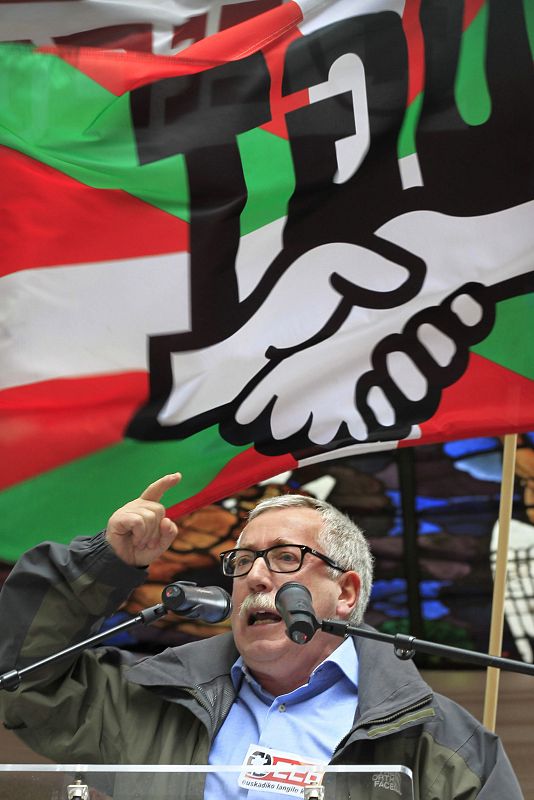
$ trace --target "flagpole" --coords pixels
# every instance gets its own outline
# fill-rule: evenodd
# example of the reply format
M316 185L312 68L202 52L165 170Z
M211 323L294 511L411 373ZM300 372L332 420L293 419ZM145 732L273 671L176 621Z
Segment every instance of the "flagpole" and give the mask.
M510 526L512 512L513 492L515 472L515 463L517 443L517 434L509 434L504 437L503 460L498 528L498 539L495 568L492 608L489 643L489 655L501 656L504 622L504 613ZM490 730L495 731L500 672L499 668L489 667L487 671L483 718L484 725Z

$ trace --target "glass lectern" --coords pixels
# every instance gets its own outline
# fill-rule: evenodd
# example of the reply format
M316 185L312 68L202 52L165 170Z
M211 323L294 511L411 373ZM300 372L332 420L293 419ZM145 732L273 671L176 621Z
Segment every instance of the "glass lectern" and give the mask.
M0 800L203 800L204 782L225 778L221 783L225 787L220 796L221 800L239 797L239 786L249 793L241 796L277 800L282 796L310 800L413 800L412 772L404 766L392 765L321 767L317 765L223 766L164 766L71 765L0 764Z

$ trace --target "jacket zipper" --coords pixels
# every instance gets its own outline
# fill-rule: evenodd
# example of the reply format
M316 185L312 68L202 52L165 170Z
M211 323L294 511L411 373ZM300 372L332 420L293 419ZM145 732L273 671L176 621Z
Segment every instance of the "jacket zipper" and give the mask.
M199 685L195 685L194 688L184 686L180 687L180 689L194 698L199 704L208 714L211 722L212 728L216 727L215 726L214 712L212 707L204 698L204 693L202 689Z
M426 704L432 699L432 695L428 695L416 703L405 707L394 713L384 717L373 719L365 723L365 727L381 723L386 723L392 721L409 712L414 711ZM334 749L332 755L332 761L336 754L336 753L350 736L352 731L359 727L359 725L357 725L349 731L338 743Z
M185 686L180 687L181 690L193 697L208 714L211 722L212 732L208 732L212 741L217 726L214 709L212 705L208 701L204 699L205 693L200 685L196 684L193 688ZM228 701L226 701L223 708L222 718L225 718L228 705ZM233 703L233 699L230 703L230 707Z
M384 717L373 719L365 723L368 726L392 721L409 712L416 710L425 705L432 699L432 693L423 698L419 701L409 706L407 706L394 713Z

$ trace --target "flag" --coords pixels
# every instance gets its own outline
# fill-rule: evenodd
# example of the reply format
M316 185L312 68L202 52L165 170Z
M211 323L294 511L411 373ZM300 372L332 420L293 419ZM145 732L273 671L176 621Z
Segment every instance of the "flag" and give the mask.
M56 41L37 43L19 27L0 47L0 114L2 305L0 557L12 561L33 542L98 531L112 511L162 473L181 470L185 479L168 494L169 515L180 515L284 471L344 456L475 436L495 436L534 428L534 360L531 325L534 296L533 156L534 112L531 106L534 3L530 0L445 2L416 0L354 3L301 0L297 2L246 4L248 16L197 38L198 18L182 21L179 50L169 55Z

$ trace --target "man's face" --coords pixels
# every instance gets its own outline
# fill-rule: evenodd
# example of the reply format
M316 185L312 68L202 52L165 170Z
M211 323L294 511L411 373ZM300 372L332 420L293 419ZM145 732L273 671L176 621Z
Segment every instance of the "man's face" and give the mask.
M253 608L245 614L240 613L241 605L247 596L259 593L268 595L273 600L279 588L287 582L297 582L307 587L312 596L313 607L318 618L346 617L359 588L359 580L355 573L339 573L339 578L330 578L327 566L321 559L306 553L301 569L297 572L282 574L270 572L263 558L256 559L249 574L233 580L233 599L232 626L237 647L248 667L264 687L273 694L279 694L306 683L311 671L341 643L340 639L320 631L305 645L297 645L287 637L284 623L278 615L264 615L258 619ZM318 512L311 508L297 507L266 511L250 522L243 531L239 545L254 550L262 550L276 544L303 544L323 552L316 539L323 523Z

